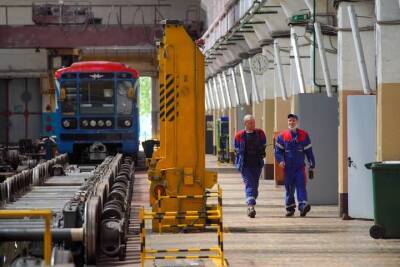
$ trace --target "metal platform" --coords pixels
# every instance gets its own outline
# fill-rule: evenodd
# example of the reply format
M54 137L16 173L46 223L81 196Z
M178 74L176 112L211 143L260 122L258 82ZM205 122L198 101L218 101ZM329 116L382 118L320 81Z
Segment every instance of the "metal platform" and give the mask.
M61 212L65 204L73 197L76 192L78 192L80 187L86 179L90 176L91 172L80 173L78 169L76 172L68 173L64 176L53 176L46 180L43 186L33 186L31 190L22 196L17 198L16 201L6 204L4 209L16 210L23 209L51 209L54 214ZM26 228L28 224L30 228L38 228L43 229L44 221L41 219L29 219L27 218L23 220L11 219L4 219L0 220L0 228L8 226L12 226L14 228Z

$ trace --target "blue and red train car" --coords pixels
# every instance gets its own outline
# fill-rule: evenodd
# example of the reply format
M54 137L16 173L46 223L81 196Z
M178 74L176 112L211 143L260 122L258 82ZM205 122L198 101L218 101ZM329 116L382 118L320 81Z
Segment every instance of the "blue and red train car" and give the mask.
M57 140L58 149L60 153L67 153L74 159L80 162L104 159L107 155L119 152L136 156L139 148L139 112L138 107L139 85L139 75L137 71L121 63L100 61L77 62L68 67L61 69L55 72L56 84L56 103L55 112L46 114L45 128L54 130Z

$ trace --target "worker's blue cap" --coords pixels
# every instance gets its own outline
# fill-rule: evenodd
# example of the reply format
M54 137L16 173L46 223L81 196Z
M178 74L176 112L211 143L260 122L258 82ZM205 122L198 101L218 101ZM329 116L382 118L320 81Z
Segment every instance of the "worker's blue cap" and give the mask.
M298 116L296 114L292 113L291 113L289 114L288 114L287 118L290 119L288 118L293 118L297 120L298 120Z

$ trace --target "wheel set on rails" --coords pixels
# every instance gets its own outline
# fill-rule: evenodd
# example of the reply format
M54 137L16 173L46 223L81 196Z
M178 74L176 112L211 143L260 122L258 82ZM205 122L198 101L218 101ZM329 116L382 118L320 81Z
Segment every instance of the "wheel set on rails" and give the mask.
M118 155L108 157L91 172L83 173L68 174L64 177L60 176L49 176L60 166L67 165L67 157L63 155L37 166L30 170L11 177L1 185L1 198L4 209L0 211L0 217L5 218L0 220L0 241L28 241L32 244L38 245L37 241L50 239L51 247L43 248L46 263L57 264L74 263L78 265L95 265L101 252L109 257L119 257L119 261L125 259L129 220L135 169L133 157ZM52 216L50 233L44 229L45 224L39 219L33 219L34 215L39 210L50 212ZM30 201L27 209L22 210L29 219L25 220L20 220L14 215L21 212L20 208ZM71 186L65 185L66 181L79 177L82 184ZM45 186L53 179L64 179L59 186ZM44 252L53 250L51 260L49 254ZM28 228L33 222L35 229ZM17 208L19 212L14 212L13 206ZM52 198L45 199L51 194ZM41 192L45 192L41 199Z
M101 251L106 255L112 257L119 256L120 260L124 260L126 255L126 246L128 231L130 213L134 179L134 166L132 158L124 158L117 175L112 181L110 193L103 209L100 234L101 240Z

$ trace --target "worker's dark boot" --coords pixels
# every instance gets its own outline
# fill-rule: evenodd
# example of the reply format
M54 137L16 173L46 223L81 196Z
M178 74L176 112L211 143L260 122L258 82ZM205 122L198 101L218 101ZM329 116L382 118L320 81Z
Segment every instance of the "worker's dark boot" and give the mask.
M292 217L294 215L295 211L296 210L290 210L289 212L288 210L285 216L288 217Z
M301 211L300 210L300 215L301 217L305 217L307 213L311 210L311 206L308 204L307 203Z
M247 213L248 217L253 218L255 218L256 212L254 208L255 207L250 205L248 208Z

